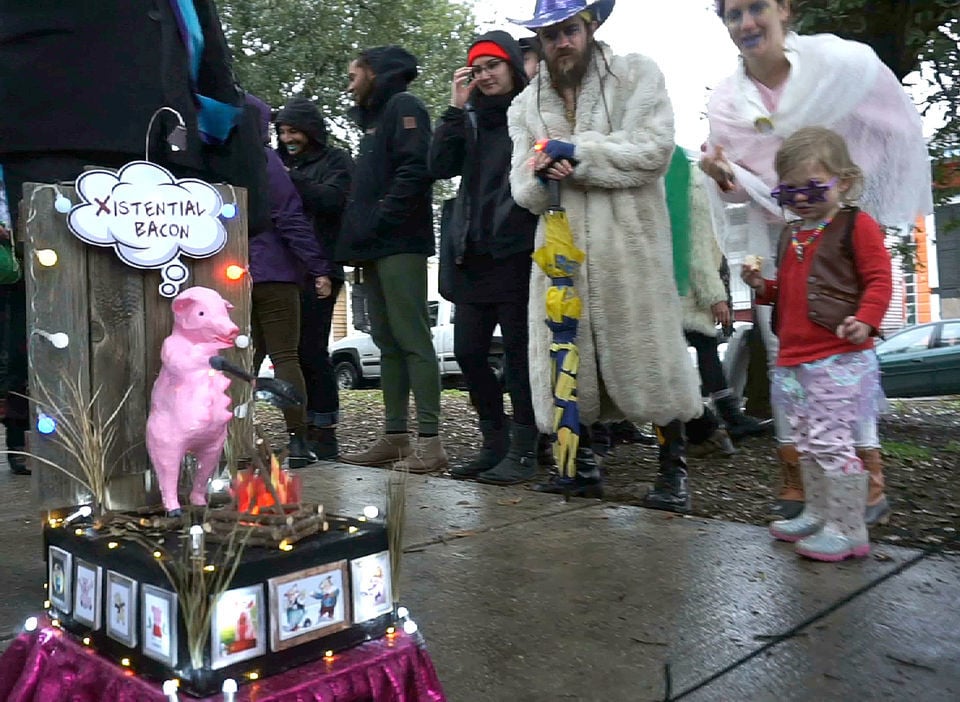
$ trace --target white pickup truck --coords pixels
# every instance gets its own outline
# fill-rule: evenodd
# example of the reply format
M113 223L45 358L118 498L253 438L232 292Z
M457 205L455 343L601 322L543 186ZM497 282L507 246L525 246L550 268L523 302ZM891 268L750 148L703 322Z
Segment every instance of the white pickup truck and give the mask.
M352 389L378 384L381 376L380 351L368 333L356 332L333 343L329 349L339 387L343 389ZM432 337L442 380L447 384L459 384L462 374L454 355L454 322L455 306L446 299L428 301L432 327ZM502 338L497 327L488 354L491 366L502 382L503 356Z

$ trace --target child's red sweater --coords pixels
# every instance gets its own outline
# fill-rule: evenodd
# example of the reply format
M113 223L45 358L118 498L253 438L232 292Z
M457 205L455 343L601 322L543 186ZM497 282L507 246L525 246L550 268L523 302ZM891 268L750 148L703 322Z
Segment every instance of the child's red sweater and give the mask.
M863 344L855 345L836 336L834 332L810 320L808 316L807 291L806 282L820 242L820 239L805 247L803 262L798 260L792 246L788 246L779 267L776 281L765 279L765 289L756 298L757 304L775 304L777 309L779 345L777 366L791 366L823 359L833 355L873 348L873 339L869 338ZM852 247L862 294L856 318L878 331L892 295L891 260L885 246L884 236L877 222L862 210L857 217L852 235ZM805 241L813 229L802 231L799 236L800 241Z

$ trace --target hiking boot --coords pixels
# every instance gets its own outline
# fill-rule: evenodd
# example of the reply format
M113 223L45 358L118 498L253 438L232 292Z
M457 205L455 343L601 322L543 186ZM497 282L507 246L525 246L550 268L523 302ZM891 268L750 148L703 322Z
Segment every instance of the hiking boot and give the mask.
M374 467L391 466L396 462L403 459L411 454L413 450L411 446L409 434L405 433L383 435L367 449L358 453L344 454L339 457L340 462L349 464Z
M781 469L781 488L776 501L771 511L776 519L781 520L794 519L800 515L804 507L804 478L801 474L798 452L794 444L783 444L777 447L777 453Z
M759 420L743 413L740 407L739 398L730 394L725 396L713 398L714 405L731 439L740 439L745 437L765 434L773 428L772 420Z
M727 457L733 456L737 453L737 449L735 448L727 431L721 428L717 428L705 441L698 443L688 442L686 448L686 455L690 458L704 458L711 455L717 454Z
M449 466L447 455L438 436L418 438L417 449L393 464L393 468L397 470L406 470L414 474L422 474L446 470Z
M861 459L868 474L868 489L865 516L865 523L869 526L888 523L892 510L884 492L885 483L882 460L880 450L876 448L857 448L856 453Z

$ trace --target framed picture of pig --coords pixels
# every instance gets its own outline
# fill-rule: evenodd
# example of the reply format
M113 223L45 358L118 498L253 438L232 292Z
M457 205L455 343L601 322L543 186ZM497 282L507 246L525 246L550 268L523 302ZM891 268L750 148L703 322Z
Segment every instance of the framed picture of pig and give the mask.
M272 651L280 651L349 627L350 598L348 590L347 561L343 560L273 578L268 581L271 622L270 642Z
M391 582L389 550L355 559L350 561L353 617L354 623L362 623L392 611Z
M74 595L73 620L86 625L97 631L101 625L102 579L102 568L78 558L76 562L74 585Z
M177 667L177 596L173 593L151 585L143 584L142 589L141 609L142 629L142 650L144 655L172 667Z
M106 632L109 637L131 648L135 648L137 641L136 611L137 599L137 582L132 579L112 570L108 570L106 581Z
M64 614L69 614L71 610L72 576L73 578L72 555L63 549L50 545L48 552L48 598L52 606Z
M265 620L264 614L263 585L258 585L228 590L215 599L211 623L211 669L219 669L246 660L264 655L266 651Z

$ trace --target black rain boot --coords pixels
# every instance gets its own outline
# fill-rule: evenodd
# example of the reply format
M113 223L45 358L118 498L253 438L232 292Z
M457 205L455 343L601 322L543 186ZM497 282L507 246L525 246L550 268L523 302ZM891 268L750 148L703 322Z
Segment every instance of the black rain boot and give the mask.
M307 430L307 443L309 448L318 460L334 461L339 457L339 447L335 427L320 427L312 425L308 425Z
M309 448L306 437L306 428L303 427L290 434L290 439L287 449L288 456L287 463L289 469L299 469L317 461L316 455Z
M614 448L614 443L612 429L612 425L598 422L591 425L590 432L591 441L590 445L595 459L600 466L612 455Z
M688 487L688 475L684 452L683 424L678 420L674 420L665 426L655 426L659 441L658 452L659 471L654 485L644 498L644 507L686 514L692 510L692 502Z
M567 499L571 497L602 498L603 489L601 472L591 449L581 446L577 449L576 460L576 475L572 478L562 477L557 473L552 473L548 482L535 484L532 488L534 491L553 494L562 494Z
M541 434L538 435L537 456L537 462L540 467L549 470L556 469L556 463L553 452L553 444L552 437L548 434Z
M6 423L6 445L9 451L25 451L25 430L9 419ZM32 472L27 466L26 462L27 456L12 454L7 454L7 459L12 473L16 475L23 475L27 476L32 475Z
M483 440L482 447L476 456L466 464L454 467L450 472L452 477L462 479L474 478L498 465L507 456L510 440L509 429L505 419L498 423L493 420L480 420L479 425Z
M713 397L714 406L724 423L728 434L733 439L739 439L749 436L765 434L772 428L772 420L762 421L743 413L740 407L739 399L732 394L721 397Z
M477 480L482 483L498 485L512 485L525 482L535 477L537 472L537 461L536 456L539 436L539 432L536 426L528 426L513 424L510 439L510 447L506 457L493 468L478 475Z

